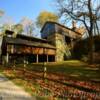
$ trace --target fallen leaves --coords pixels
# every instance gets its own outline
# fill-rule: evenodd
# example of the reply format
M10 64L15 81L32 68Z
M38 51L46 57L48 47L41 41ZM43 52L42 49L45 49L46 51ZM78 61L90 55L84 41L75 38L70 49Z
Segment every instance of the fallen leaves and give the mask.
M41 72L37 72L24 70L24 74L23 75L23 70L18 69L14 71L9 69L10 70L5 70L4 73L9 77L14 79L12 80L16 80L16 83L23 85L23 87L28 89L28 90L32 95L36 94L34 95L42 96L46 96L50 99L48 100L55 100L55 98L68 99L68 98L71 99L73 98L79 100L81 98L86 98L84 99L88 98L93 99L95 98L98 99L98 98L100 99L99 95L100 95L100 88L99 83L96 83L88 81L83 81L72 79L69 77L63 76L65 75L61 75L50 73L46 75L47 79L44 79L43 77L43 73ZM92 89L98 91L99 91L99 94L95 93L88 92L75 88L77 87L65 85L55 81L53 81L51 80L56 80L62 82L76 85L78 86L87 88Z

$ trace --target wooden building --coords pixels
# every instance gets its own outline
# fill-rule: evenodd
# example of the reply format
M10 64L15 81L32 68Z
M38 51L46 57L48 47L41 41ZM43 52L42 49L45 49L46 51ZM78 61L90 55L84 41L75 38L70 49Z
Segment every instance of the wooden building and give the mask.
M2 63L22 63L22 62L26 63L30 63L37 62L35 63L42 62L47 62L62 61L68 59L72 57L72 52L73 46L76 40L80 39L82 36L82 35L79 31L75 31L78 30L75 26L76 25L73 25L74 27L71 29L64 26L58 23L54 22L46 22L41 30L41 39L24 35L20 34L15 34L14 32L7 30L6 30L5 34L2 38L1 53L1 59Z
M72 24L72 28L69 28L62 25L58 23L54 22L46 22L41 30L41 36L42 38L47 40L48 41L57 48L56 49L55 61L62 61L72 58L73 54L73 50L74 44L75 44L77 40L81 39L84 32L84 28L83 27L77 28L74 21Z
M15 38L14 36L13 38L14 33L12 31L8 31L7 29L6 34L7 35L3 36L1 48L1 55L2 63L10 63L8 62L13 63L13 62L17 63L21 63L26 62L24 63L43 62L50 62L55 61L55 56L56 48L52 45L47 42L49 41L46 41L46 40L33 37L26 36L21 34L16 34Z

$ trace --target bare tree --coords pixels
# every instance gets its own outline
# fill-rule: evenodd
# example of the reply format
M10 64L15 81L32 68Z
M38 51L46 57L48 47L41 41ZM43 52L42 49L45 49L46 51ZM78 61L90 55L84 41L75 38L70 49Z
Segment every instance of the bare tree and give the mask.
M28 34L27 35L31 36L35 33L33 31L35 30L35 26L34 22L30 19L26 17L22 18L22 19L20 23L21 24L22 24L24 32Z
M12 31L14 24L14 22L11 17L7 16L3 16L3 18L2 23L0 29L1 27L0 31L1 30L3 36L5 34L5 30L11 30Z
M23 26L20 24L15 24L14 27L15 32L17 32L19 34L23 32Z
M89 63L93 63L93 52L94 48L93 46L94 42L93 35L93 31L96 29L99 35L99 31L97 21L100 21L100 0L56 0L56 8L57 6L59 16L64 16L63 18L67 19L67 20L71 19L77 21L79 23L83 24L85 27L89 36Z

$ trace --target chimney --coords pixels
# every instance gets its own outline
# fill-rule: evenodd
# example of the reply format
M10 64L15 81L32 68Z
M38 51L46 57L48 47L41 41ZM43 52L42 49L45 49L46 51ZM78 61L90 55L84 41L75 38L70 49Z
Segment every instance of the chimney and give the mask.
M74 21L72 21L72 28L75 29L76 27L76 22Z

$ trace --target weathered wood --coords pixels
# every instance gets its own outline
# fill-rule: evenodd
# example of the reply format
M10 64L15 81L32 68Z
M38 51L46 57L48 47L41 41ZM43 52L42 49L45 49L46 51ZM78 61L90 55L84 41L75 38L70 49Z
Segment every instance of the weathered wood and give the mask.
M22 54L20 53L29 54L43 54L43 48L32 47L22 46L8 45L8 50L6 51L12 54L16 53L17 54ZM45 54L48 55L55 55L56 51L53 49L49 49L45 48ZM12 48L13 46L13 50Z

